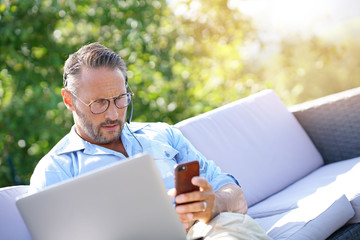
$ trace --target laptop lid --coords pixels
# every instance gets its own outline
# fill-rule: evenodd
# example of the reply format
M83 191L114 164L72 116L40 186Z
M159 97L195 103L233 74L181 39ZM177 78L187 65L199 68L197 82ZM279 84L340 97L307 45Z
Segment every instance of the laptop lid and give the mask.
M167 240L186 240L186 234L175 211L164 184L154 161L150 155L141 155L100 169L73 179L50 187L40 192L17 199L16 204L34 240L65 240L80 239L93 240L142 240L146 239Z

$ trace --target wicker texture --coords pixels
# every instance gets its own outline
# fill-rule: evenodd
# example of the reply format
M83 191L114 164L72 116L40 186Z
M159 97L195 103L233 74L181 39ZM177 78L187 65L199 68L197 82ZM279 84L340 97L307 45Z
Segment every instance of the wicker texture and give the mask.
M327 240L355 240L360 239L360 224L352 224L343 227L331 235Z
M322 156L326 164L353 158L360 156L360 88L356 88L350 90L331 95L308 102L293 106L288 109L293 113L304 129L310 137ZM327 240L353 240L360 239L360 223L345 225L330 236Z
M291 107L290 109L308 134L323 157L325 164L335 162L360 156L360 88L356 88L354 89L331 95L312 101Z

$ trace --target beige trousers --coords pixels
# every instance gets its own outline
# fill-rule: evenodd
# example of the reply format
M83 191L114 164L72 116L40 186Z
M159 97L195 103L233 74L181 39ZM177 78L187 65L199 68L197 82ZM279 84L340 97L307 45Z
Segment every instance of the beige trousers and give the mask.
M204 236L204 240L216 240L220 239L233 240L270 240L271 238L267 236L265 232L257 222L249 216L247 215L240 214L228 212L225 212L220 214L214 218L208 223L198 222L191 227L187 234L189 238L195 238L199 237Z

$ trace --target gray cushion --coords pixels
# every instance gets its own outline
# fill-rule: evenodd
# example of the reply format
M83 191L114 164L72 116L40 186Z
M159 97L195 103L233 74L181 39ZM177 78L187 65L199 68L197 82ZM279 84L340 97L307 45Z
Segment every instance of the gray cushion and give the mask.
M21 216L16 207L15 202L16 198L21 195L26 194L28 190L28 186L14 186L12 187L0 188L0 239L4 239L24 240L31 239L30 235L25 225Z
M301 239L314 240L325 239L331 235L335 231L342 226L354 215L354 211L351 205L344 195L332 202L333 201L326 201L322 203L318 202L310 205L303 205L300 207L283 213L261 218L257 218L255 219L265 230L270 237L274 239L284 239L297 240Z
M360 157L353 159L334 163L323 166L297 182L278 193L259 203L248 209L248 214L253 217L264 217L283 213L293 209L319 204L319 205L328 203L330 204L337 199L344 195L350 202L355 211L355 214L349 222L360 222L360 183L360 169Z
M222 170L235 176L239 182L245 194L248 205L250 206L268 197L300 179L323 164L323 159L301 126L275 93L271 90L265 90L258 93L216 109L209 112L181 122L176 125L195 147L209 159L214 160Z

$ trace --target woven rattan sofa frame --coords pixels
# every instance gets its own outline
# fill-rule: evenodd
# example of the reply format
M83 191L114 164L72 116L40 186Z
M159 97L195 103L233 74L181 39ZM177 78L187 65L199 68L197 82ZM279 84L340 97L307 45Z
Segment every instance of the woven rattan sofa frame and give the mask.
M353 158L360 156L360 88L356 88L345 91L300 104L288 108L295 116L310 137L322 156L326 164L330 164L336 162ZM328 240L339 240L350 239L348 240L360 239L360 223L350 224L344 226L331 235Z

